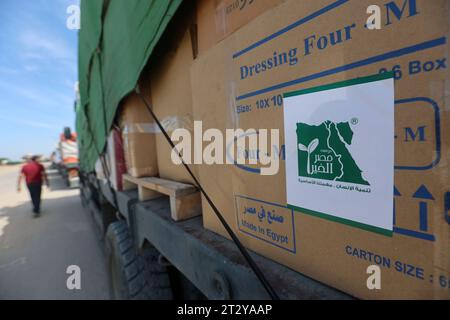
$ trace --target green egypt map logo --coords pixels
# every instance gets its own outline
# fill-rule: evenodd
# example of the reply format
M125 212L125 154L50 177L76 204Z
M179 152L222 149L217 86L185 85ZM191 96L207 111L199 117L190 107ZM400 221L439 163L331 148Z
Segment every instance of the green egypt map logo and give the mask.
M371 184L362 177L362 171L358 166L347 148L352 142L354 132L352 130L348 122L335 123L331 121L326 121L317 126L301 123L297 123L298 160L298 168L299 176L320 179L367 185Z

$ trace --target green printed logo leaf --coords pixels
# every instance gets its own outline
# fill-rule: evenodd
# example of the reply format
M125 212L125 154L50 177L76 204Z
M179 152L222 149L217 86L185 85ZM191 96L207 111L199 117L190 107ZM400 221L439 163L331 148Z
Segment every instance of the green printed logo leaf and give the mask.
M311 178L365 185L370 187L370 183L363 178L363 172L356 162L347 146L351 145L354 133L348 122L335 123L331 121L327 120L318 125L312 125L304 123L297 123L296 131L298 148L297 152L298 168L298 172L299 176Z
M319 143L319 139L315 138L317 139L312 140L308 146L308 153L310 154L318 147Z
M309 143L308 147L300 143L298 145L299 150L302 151L307 152L307 173L309 174L311 173L310 156L313 151L318 147L319 143L319 139L316 138Z
M298 147L300 151L303 151L308 152L308 148L302 144L300 142L298 146Z

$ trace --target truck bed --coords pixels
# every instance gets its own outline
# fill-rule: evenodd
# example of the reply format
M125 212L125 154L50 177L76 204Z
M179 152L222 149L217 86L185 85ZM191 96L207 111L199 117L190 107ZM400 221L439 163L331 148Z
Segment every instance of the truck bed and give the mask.
M209 299L268 299L269 297L233 242L203 228L201 216L180 222L174 222L170 216L169 198L164 196L151 201L139 202L136 190L116 193L118 209L127 220L136 237L135 242L138 247L145 241L150 242L175 267L181 272ZM281 299L352 299L349 295L325 285L255 253L249 252ZM111 191L106 184L100 183L101 190L110 203L115 203Z

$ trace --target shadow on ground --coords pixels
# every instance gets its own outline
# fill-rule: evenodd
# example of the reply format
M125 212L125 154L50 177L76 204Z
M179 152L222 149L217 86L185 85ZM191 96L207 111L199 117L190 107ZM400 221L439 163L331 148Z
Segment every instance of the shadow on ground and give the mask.
M109 299L108 280L104 255L101 245L97 239L91 216L81 205L80 197L73 191L67 196L61 196L52 194L53 190L63 190L61 178L51 176L52 191L44 190L41 216L37 218L32 218L31 204L27 202L14 207L0 207L0 299ZM69 276L66 272L69 265L78 265L81 269L81 290L69 290L65 284Z

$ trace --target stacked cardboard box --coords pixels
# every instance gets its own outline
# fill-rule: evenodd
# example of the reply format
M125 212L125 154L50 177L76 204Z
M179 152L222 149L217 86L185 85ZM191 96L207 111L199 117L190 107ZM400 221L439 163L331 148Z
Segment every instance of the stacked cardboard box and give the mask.
M171 23L161 41L162 45L157 49L150 64L146 67L140 80L141 89L151 101L153 110L168 134L172 135L173 131L181 128L186 129L193 134L193 116L192 93L190 77L190 69L198 53L205 52L221 40L265 11L282 2L282 0L262 0L251 2L244 2L225 0L219 1L199 1L195 7L193 3L183 5L176 17ZM129 121L132 127L140 131L124 135L125 154L127 159L128 171L133 176L148 176L156 174L155 168L161 178L188 183L195 183L183 166L174 164L172 160L172 149L163 134L156 126L143 107L135 95L131 95L126 101L123 111L130 114L122 116L123 122ZM145 119L146 125L135 125L139 119ZM156 147L156 152L142 153L149 148L154 151L153 142ZM196 167L193 163L190 167L197 177ZM191 152L193 162L194 148ZM124 124L125 129L130 125ZM146 148L139 148L145 144ZM157 166L154 162L156 157Z
M105 152L105 156L102 158L97 160L95 167L95 170L97 178L106 182L108 179L113 189L117 191L122 191L122 175L127 171L123 149L123 143L122 136L121 132L119 128L113 128L108 136L107 145Z
M113 128L108 138L107 149L107 153L110 163L110 178L112 186L116 190L121 191L123 188L122 175L127 171L126 165L123 144L123 140L121 132L119 128Z
M258 0L254 1L240 0L199 0L197 4L198 45L200 53L205 52L209 49L241 27L266 11L276 6L286 0Z
M197 168L201 182L236 233L247 247L309 276L360 298L450 298L450 218L448 213L450 184L449 173L450 131L450 76L448 68L450 2L443 0L338 1L332 0L300 1L292 0L270 7L252 21L228 33L223 33L215 46L209 33L217 34L215 29L203 29L199 22L199 43L209 43L191 68L194 119L203 121L203 129L250 128L280 129L281 146L271 154L280 158L280 170L275 176L259 175L260 166L202 165ZM284 115L282 97L284 93L381 73L393 70L395 78L395 176L392 197L394 202L395 220L391 234L382 234L311 215L302 210L296 211L286 205L286 171L284 159ZM208 204L203 201L204 227L223 235L228 236ZM370 30L365 27L368 18L367 7L375 4L381 9L381 30ZM272 212L283 217L283 223L269 225L266 220L244 214L250 208ZM369 290L367 268L371 265L379 265L381 272L381 290ZM367 156L381 151L366 147ZM198 21L212 19L202 16L199 9ZM270 228L272 232L259 232Z
M123 150L126 164L127 172L134 177L158 176L158 167L156 153L156 126L141 98L136 93L132 93L124 100L121 111L120 124L122 133L123 143ZM143 93L147 100L151 100L149 91L143 90Z
M165 55L159 60L157 65L152 66L150 73L151 78L152 106L154 111L167 133L171 136L174 130L182 128L192 132L193 128L192 93L190 82L190 68L193 62L193 50L191 32L187 24L184 24L178 28L176 36L170 38L173 44ZM172 149L163 133L159 131L156 136L157 157L160 177L180 182L193 183L193 181L184 167L173 163L171 154Z

